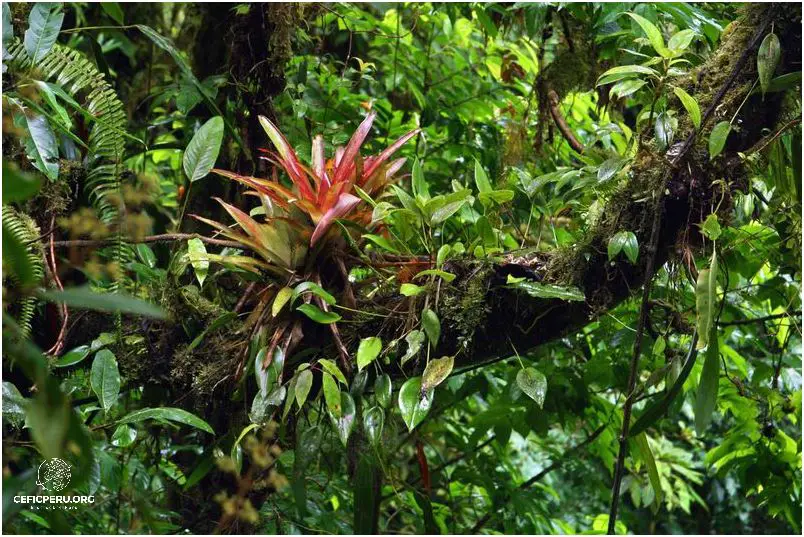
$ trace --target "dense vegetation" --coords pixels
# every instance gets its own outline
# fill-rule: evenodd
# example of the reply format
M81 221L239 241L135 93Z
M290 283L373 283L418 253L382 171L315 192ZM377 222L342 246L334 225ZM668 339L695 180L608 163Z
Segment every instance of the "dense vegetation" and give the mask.
M3 530L8 533L801 533L801 6L796 4L428 4L301 4L3 3ZM94 505L47 510L16 502L14 496L55 494L95 495ZM69 463L70 481L63 490L39 465L55 457Z

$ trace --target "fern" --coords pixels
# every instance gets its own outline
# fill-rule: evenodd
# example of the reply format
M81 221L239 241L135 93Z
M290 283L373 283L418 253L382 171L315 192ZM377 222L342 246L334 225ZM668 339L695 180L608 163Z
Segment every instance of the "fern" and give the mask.
M100 220L106 225L117 228L117 242L103 253L122 266L133 260L133 249L123 241L121 219L125 209L121 193L121 179L126 133L125 129L127 120L123 105L113 88L98 69L78 51L56 44L46 56L36 65L32 65L21 41L15 39L8 47L9 59L8 68L26 76L34 67L44 79L53 80L82 105L83 110L92 122L87 145L89 149L85 163L87 178L84 188L91 202L98 212Z
M4 225L4 230L9 232L22 244L27 244L26 253L33 268L33 273L36 281L41 281L44 273L43 253L38 239L40 231L34 220L30 216L18 211L10 206L2 205L2 217ZM32 296L26 296L20 300L18 304L19 309L17 320L21 330L21 334L26 338L30 335L31 325L36 304L36 298Z

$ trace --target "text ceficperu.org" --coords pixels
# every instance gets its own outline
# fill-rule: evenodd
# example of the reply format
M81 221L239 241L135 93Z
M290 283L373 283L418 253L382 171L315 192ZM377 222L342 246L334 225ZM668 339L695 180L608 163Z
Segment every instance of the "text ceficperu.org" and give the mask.
M13 503L30 504L90 504L94 503L95 499L94 495L84 496L41 495L37 495L33 496L14 496Z

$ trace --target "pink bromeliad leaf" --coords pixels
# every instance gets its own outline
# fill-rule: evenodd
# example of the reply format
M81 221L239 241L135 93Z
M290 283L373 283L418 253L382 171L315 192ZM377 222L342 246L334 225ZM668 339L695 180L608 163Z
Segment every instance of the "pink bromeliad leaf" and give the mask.
M279 130L270 120L263 116L259 116L259 121L277 150L279 163L285 170L304 198L313 202L315 198L309 184L307 175L294 150L286 139Z
M375 171L389 158L408 141L419 133L420 129L417 128L407 133L401 137L375 157L370 157L370 159L366 159L365 169L362 178L358 180L360 185L370 178Z
M355 162L355 158L359 155L359 151L369 132L377 113L372 111L357 128L346 147L334 173L332 182L335 184L346 180L354 169Z
M347 214L361 201L360 198L348 193L342 193L333 207L328 210L319 221L311 237L311 246L313 246L329 229L335 219L343 217Z

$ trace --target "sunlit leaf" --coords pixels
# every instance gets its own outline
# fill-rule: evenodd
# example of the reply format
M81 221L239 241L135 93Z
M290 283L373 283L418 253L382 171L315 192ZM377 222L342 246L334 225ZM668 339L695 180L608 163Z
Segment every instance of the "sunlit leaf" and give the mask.
M357 352L357 360L358 370L362 370L369 364L374 361L382 350L382 340L377 337L369 337L361 340Z
M425 369L422 375L421 388L424 391L428 391L434 388L443 382L449 375L452 371L454 364L454 356L448 356L437 359L430 360Z
M96 353L91 370L91 386L105 412L108 412L117 400L120 390L121 380L115 355L110 351L106 349L102 349Z
M532 367L528 367L519 370L516 377L516 381L519 388L541 408L543 407L547 389L547 378L540 372Z
M422 377L413 377L404 383L400 390L399 397L399 407L404 421L409 431L411 431L423 421L429 411L433 401L433 391L422 391Z

